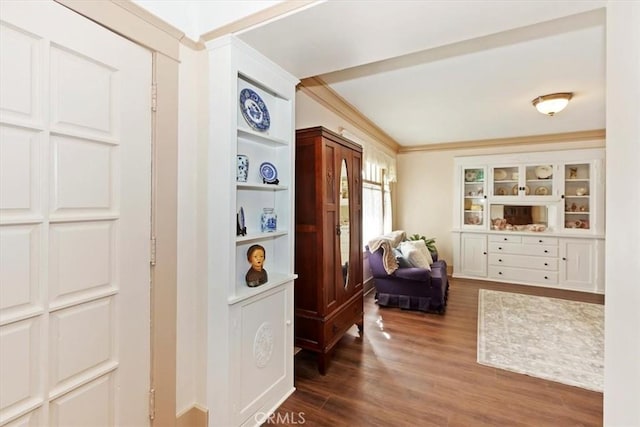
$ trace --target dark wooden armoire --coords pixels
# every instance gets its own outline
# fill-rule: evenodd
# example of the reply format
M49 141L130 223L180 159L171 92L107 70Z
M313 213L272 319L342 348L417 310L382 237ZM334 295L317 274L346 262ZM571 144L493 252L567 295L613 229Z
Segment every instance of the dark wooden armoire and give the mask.
M295 250L295 271L298 275L295 285L295 346L318 353L318 370L324 375L334 347L340 339L355 323L358 327L359 333L363 332L362 189L361 171L362 167L362 147L323 127L315 127L296 131Z

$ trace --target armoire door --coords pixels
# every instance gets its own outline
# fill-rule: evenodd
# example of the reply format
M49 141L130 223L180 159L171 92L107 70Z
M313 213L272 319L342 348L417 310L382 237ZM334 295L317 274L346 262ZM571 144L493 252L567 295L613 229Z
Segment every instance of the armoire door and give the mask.
M54 2L0 1L0 10L0 314L0 425L101 426L148 426L148 399L150 368L150 328L149 270L151 133L150 89L152 64L150 52Z
M325 279L324 286L324 315L328 315L340 306L338 289L336 285L338 277L339 255L340 251L338 235L339 213L339 190L341 149L340 145L326 140L323 146L324 176L323 215L323 242L322 240L324 258L323 273Z
M338 184L336 188L338 203L337 208L339 212L335 226L336 230L335 238L338 249L335 254L335 285L338 305L342 306L354 294L354 263L358 262L353 258L352 244L353 240L353 216L352 201L354 189L352 175L353 177L352 151L340 145L338 153L339 154L336 159L337 163L336 167L339 175Z

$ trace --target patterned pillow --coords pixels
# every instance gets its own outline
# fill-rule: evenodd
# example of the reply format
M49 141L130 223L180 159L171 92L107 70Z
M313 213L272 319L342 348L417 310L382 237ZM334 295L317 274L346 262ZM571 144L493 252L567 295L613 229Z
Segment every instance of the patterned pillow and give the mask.
M401 243L399 247L402 253L407 259L414 267L424 268L428 270L431 270L430 264L431 266L432 261L430 253L426 250L426 246L423 241L407 241ZM421 247L417 242L421 242L428 255L427 256Z

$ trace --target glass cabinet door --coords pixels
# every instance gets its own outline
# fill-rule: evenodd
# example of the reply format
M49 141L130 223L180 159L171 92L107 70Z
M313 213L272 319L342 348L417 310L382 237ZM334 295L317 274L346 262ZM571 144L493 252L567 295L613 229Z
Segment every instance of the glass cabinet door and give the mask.
M524 194L533 198L537 199L545 197L546 199L554 195L554 166L546 164L537 164L535 165L529 165L525 166L525 171Z
M463 174L464 185L463 198L463 226L485 226L486 204L485 167L463 167Z
M590 229L591 199L590 185L591 181L591 170L589 162L581 164L566 164L564 167L564 190L563 197L565 202L564 213L564 229Z
M492 197L499 200L512 200L516 198L532 198L530 200L551 199L554 193L554 182L553 178L554 166L534 164L535 165L508 166L501 166L492 168Z
M493 181L492 188L492 196L497 199L506 198L511 198L519 196L519 189L521 188L520 181L520 166L502 166L500 167L493 167L492 172Z

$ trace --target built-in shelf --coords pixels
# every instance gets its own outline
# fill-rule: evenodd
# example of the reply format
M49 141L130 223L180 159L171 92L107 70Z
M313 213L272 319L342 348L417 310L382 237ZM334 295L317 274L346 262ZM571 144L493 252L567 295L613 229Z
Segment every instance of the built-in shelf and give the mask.
M270 232L253 233L243 236L236 236L236 243L242 243L252 241L258 241L270 239L289 234L288 231L282 230L276 230L278 231Z
M283 146L290 145L288 141L284 139L270 136L268 133L263 133L248 129L240 127L238 129L238 137L248 140L252 142L274 146Z
M234 295L230 296L227 300L228 304L232 305L257 295L261 294L286 283L294 280L298 277L297 274L286 274L276 272L272 273L268 273L269 280L264 284L256 287L240 286L236 288L240 290Z
M237 187L240 191L242 189L253 190L276 191L283 190L287 190L289 186L285 185L278 185L258 183L241 183L237 183Z

